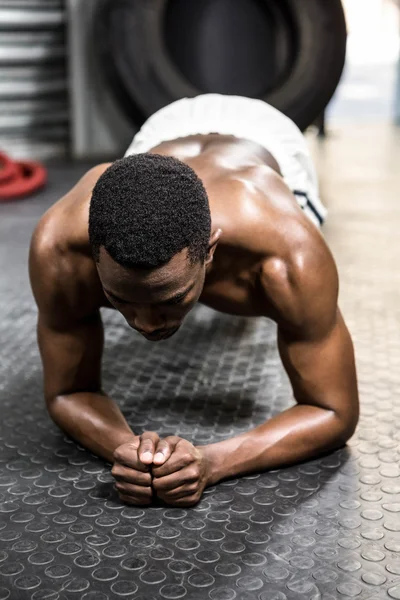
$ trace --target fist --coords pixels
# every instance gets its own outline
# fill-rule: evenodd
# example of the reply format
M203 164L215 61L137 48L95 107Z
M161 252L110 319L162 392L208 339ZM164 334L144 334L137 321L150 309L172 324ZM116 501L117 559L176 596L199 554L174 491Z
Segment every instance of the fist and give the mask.
M153 497L151 466L153 459L154 449L159 441L159 435L155 432L145 432L138 436L134 436L131 441L123 444L114 450L114 463L111 472L116 481L115 486L118 492L120 500L125 503L135 505L150 505Z
M202 451L186 440L177 436L168 436L158 442L152 468L153 480L152 485L158 498L172 506L179 507L189 507L198 503L207 484L209 476L210 466Z

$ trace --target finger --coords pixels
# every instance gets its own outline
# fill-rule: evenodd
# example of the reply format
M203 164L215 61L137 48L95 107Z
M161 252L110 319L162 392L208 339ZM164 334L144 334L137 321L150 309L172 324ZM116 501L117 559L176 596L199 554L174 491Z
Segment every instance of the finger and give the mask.
M195 459L193 455L189 451L185 451L179 452L179 445L172 453L169 459L159 466L153 465L152 470L153 476L159 477L163 477L178 471L190 465Z
M138 439L133 441L122 445L117 448L113 453L114 461L121 464L134 469L144 472L149 472L149 466L141 462L138 456L137 450L140 444L140 440L138 435Z
M167 438L159 441L155 451L155 455L153 459L153 464L158 466L162 464L169 459L175 448L176 443L170 442Z
M148 498L153 496L153 489L149 486L145 487L132 484L125 482L120 482L118 481L114 484L117 491L124 495L133 496L140 498Z
M140 446L138 450L138 454L140 459L144 464L149 465L153 462L154 451L156 445L159 441L159 435L155 432L145 432L140 436L141 440Z
M150 472L142 472L134 469L128 468L122 465L115 463L111 470L111 473L116 480L121 481L125 481L134 484L144 486L150 486L152 481L152 477Z
M153 488L157 491L166 491L171 490L177 488L182 485L187 484L193 483L198 481L199 476L198 472L193 470L193 468L189 466L167 476L161 477L157 477L153 475L152 484Z
M197 484L186 484L177 488L168 491L156 492L158 497L166 501L179 499L188 496L190 496L197 492Z

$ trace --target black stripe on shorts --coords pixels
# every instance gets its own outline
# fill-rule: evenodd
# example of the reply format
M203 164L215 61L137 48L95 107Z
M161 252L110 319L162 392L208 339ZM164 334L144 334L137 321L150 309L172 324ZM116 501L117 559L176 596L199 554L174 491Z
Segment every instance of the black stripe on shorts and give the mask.
M321 226L324 222L324 220L313 203L310 199L307 193L299 190L294 190L292 194L303 197L306 199L306 206L308 206L317 218Z

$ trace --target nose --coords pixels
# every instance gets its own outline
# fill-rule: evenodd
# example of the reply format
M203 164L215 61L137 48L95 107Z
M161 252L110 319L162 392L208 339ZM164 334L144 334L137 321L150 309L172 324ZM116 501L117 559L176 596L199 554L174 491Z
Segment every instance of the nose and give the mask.
M166 328L166 320L161 311L156 306L150 305L144 305L140 307L135 307L135 310L126 315L128 324L142 334L151 335L157 333Z
M142 334L150 335L157 334L164 330L166 326L165 320L161 318L154 315L142 316L137 315L133 322L132 327Z
M161 322L158 318L157 321L153 320L147 320L135 318L130 324L130 326L138 331L139 333L149 335L157 334L166 329L165 322Z
M165 329L164 328L160 329L155 329L151 327L143 328L138 328L139 327L136 328L139 333L146 335L153 335L155 336L165 331Z

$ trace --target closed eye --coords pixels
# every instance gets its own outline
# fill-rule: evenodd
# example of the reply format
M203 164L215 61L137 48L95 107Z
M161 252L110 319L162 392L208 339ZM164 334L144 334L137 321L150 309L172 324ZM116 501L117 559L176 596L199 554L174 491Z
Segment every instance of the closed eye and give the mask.
M187 296L188 292L186 292L178 296L176 296L166 301L158 303L158 304L163 305L176 305L178 304ZM130 304L132 304L131 303L122 299L117 297L110 292L106 291L107 295L115 302L123 305Z
M130 303L126 301L119 298L115 296L111 293L110 292L106 292L107 295L115 302L121 304L128 304Z
M174 305L178 304L185 298L187 294L182 294L184 295L177 296L167 301L161 303L159 304L166 305Z

